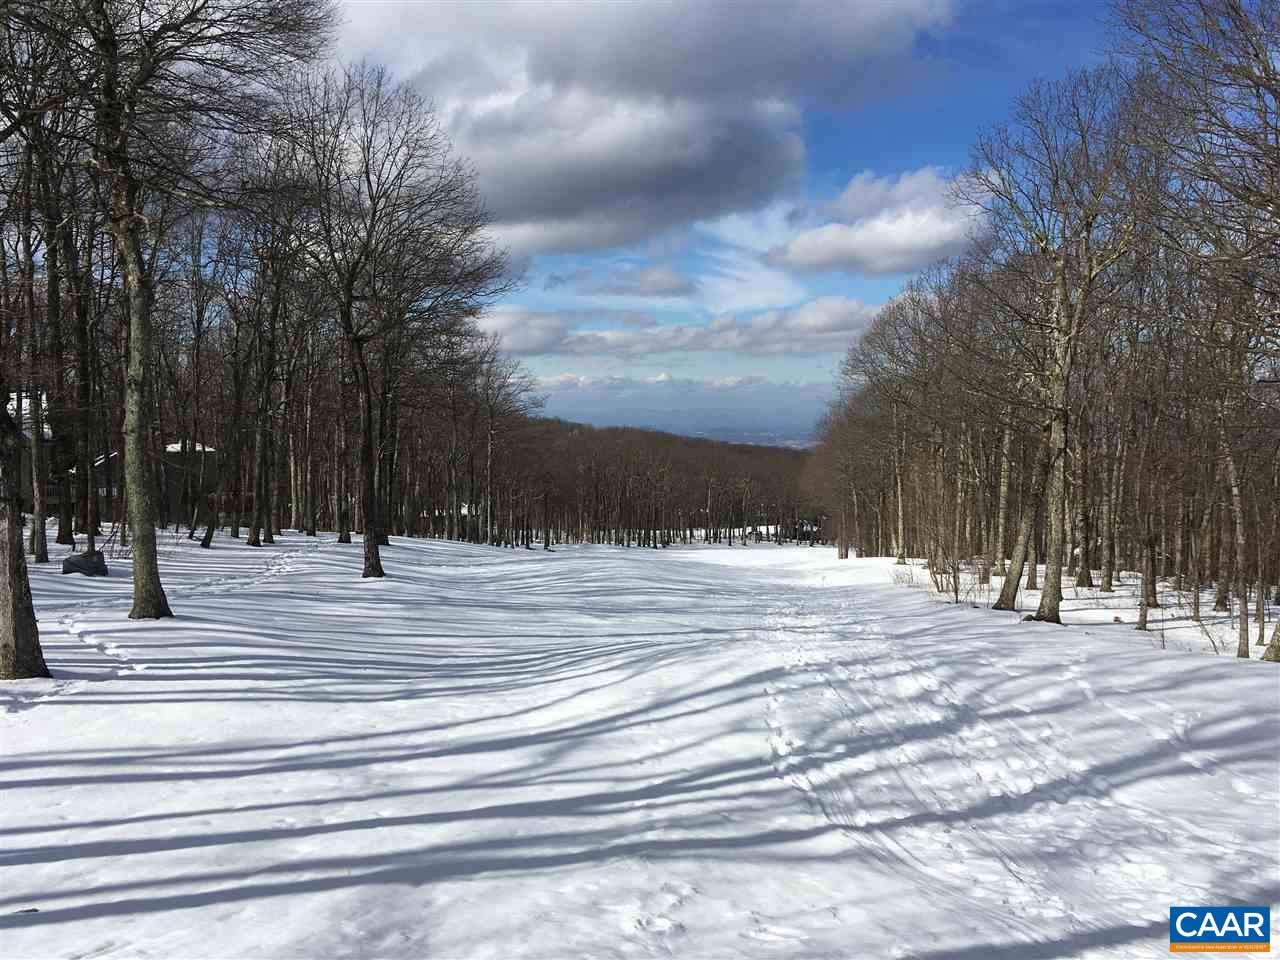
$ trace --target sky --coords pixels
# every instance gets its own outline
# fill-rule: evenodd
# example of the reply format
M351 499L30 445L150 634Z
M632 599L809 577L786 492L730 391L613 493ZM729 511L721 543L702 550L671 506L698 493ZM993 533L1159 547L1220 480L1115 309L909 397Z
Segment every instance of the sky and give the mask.
M590 423L647 426L695 435L794 443L805 441L835 390L841 359L881 306L919 269L958 251L975 224L970 212L951 202L948 184L965 169L976 131L1002 121L1026 84L1097 60L1105 43L1107 6L1094 0L861 0L773 3L733 0L649 2L453 2L347 0L336 50L341 57L382 62L429 97L460 154L471 161L493 220L492 234L523 278L515 291L488 310L481 322L536 376L547 414Z

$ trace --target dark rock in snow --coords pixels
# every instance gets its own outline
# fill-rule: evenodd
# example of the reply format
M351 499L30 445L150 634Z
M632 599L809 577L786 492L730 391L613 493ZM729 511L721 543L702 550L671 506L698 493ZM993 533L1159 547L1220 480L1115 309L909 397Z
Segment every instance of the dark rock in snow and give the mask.
M78 573L92 577L108 575L108 570L103 553L99 551L94 551L81 554L74 554L65 558L63 562L62 573L67 574Z

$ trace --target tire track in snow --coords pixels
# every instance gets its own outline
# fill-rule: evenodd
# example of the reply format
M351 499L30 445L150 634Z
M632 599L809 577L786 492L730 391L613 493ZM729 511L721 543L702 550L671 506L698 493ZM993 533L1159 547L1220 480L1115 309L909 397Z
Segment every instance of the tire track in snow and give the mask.
M1139 890L1196 882L1179 878L1159 856L1186 834L1209 850L1230 842L1164 806L1137 803L1107 764L1096 770L1089 741L1073 742L1070 734L1116 726L1101 721L1108 712L1200 777L1218 768L1218 762L1193 741L1195 714L1175 710L1159 698L1111 684L1098 696L1085 677L1086 653L1063 648L1062 661L1046 673L1034 656L1021 661L1016 650L978 636L954 663L944 647L907 639L914 631L894 632L899 602L873 592L860 596L843 588L839 594L810 590L776 606L770 618L774 643L789 657L792 680L776 685L766 711L778 775L809 795L814 811L856 839L874 836L900 858L904 876L916 869L923 889L946 904L962 903L985 918L985 933L999 928L1035 940L1047 925L1079 931L1103 917L1122 924L1152 906ZM837 749L841 741L863 745L858 758ZM1116 877L1111 883L1092 879L1100 869ZM1236 793L1249 793L1250 782L1231 783Z
M803 793L815 812L903 876L911 886L927 888L929 896L953 904L956 915L982 916L978 927L1002 926L1034 938L1045 919L1070 919L1066 907L1034 869L1019 863L976 824L895 827L919 815L944 814L956 806L956 792L932 787L928 771L937 758L924 755L895 727L894 720L915 697L926 696L932 706L912 708L903 726L927 729L942 717L960 730L978 714L916 659L894 647L872 618L864 618L851 637L839 640L841 652L857 651L853 670L804 639L815 632L829 645L837 642L827 626L831 617L801 611L798 604L774 610L770 632L786 653L789 675L801 677L799 683L768 691L766 717L775 769L783 780ZM968 754L969 739L945 735L946 756L967 773L968 792L993 801L1005 794L1000 772L1017 786L1026 785L1028 760L1019 759L1012 765L990 753L981 764ZM784 717L797 706L800 716L820 711L827 734L822 754L814 755ZM999 747L999 738L980 720L981 747ZM868 747L857 756L848 752L851 742ZM1030 745L1020 745L1019 754L1030 754Z

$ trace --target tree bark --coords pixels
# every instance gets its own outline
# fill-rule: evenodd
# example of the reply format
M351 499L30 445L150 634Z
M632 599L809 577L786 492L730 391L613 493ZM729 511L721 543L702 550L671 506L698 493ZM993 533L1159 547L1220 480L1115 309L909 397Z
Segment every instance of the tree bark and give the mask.
M19 502L19 470L21 433L4 406L0 404L0 680L50 677L39 641L38 627L32 602L22 542L21 512Z
M101 166L110 183L110 211L108 227L124 276L129 339L125 381L123 444L126 502L132 545L133 577L133 602L130 619L151 619L172 616L160 578L156 544L156 504L155 477L147 451L151 422L152 276L144 255L141 185L131 167L128 121L119 72L120 61L115 31L106 3L97 0L94 16L101 31L94 38L105 66L96 107L99 142L95 147Z
M130 619L154 619L172 616L160 577L156 543L156 510L155 479L148 449L150 420L149 415L152 292L150 278L144 265L141 244L127 198L118 200L112 227L125 269L130 336L126 380L124 428L124 462L133 565L133 604L129 615Z
M1016 609L1016 601L1024 569L1029 555L1033 572L1035 561L1032 539L1034 535L1035 521L1048 470L1049 456L1047 448L1041 443L1037 451L1035 464L1031 477L1031 483L1022 510L1022 515L1016 540L999 597L992 608L1011 611Z
M1248 614L1248 596L1246 582L1247 555L1245 521L1240 481L1234 456L1229 443L1224 423L1220 419L1219 432L1231 497L1232 511L1235 523L1236 577L1237 593L1239 600L1238 640L1237 658L1249 658Z
M1046 568L1039 606L1033 618L1040 621L1061 623L1059 610L1062 597L1062 570L1063 566L1065 494L1064 461L1066 442L1066 430L1065 413L1060 412L1054 416L1050 431L1049 446L1051 459L1046 502L1047 536L1045 563ZM1065 390L1061 399L1065 401Z
M1006 532L1009 508L1009 493L1011 468L1010 457L1012 431L1006 428L1002 430L999 477L997 522L994 543L994 557L995 575L1002 577L1006 577Z
M385 576L380 557L381 530L377 488L375 453L373 394L371 381L362 346L358 341L350 343L358 387L360 391L361 434L359 451L361 512L363 517L363 578L380 578ZM345 324L351 330L351 318L347 316Z

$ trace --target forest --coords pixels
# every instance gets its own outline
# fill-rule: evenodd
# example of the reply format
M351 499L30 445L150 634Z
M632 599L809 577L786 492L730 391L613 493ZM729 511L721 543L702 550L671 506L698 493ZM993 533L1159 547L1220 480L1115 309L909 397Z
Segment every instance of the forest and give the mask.
M1188 591L1198 621L1202 589L1216 610L1238 612L1238 656L1280 660L1280 622L1267 639L1266 602L1280 581L1280 98L1280 5L1229 0L1127 0L1116 7L1112 58L1105 64L1029 85L1004 122L977 134L970 168L956 181L954 201L972 211L975 228L965 255L925 271L883 308L844 361L840 397L824 420L815 476L843 554L925 558L939 588L958 597L962 573L1003 580L995 607L1011 611L1021 579L1044 588L1034 619L1059 623L1064 581L1109 592L1125 570L1141 578L1140 630L1167 592Z
M364 577L384 576L380 549L393 534L548 548L569 540L658 547L699 537L718 542L817 535L814 507L799 494L801 453L685 439L642 431L597 429L540 418L537 383L476 324L481 312L520 280L486 232L490 217L468 160L456 154L427 97L377 66L322 60L337 11L322 0L21 1L7 4L0 53L0 392L8 401L0 414L0 677L45 676L25 564L50 562L50 540L89 557L131 556L135 620L171 616L156 550L156 530L172 524L208 548L219 528L251 548L270 542L282 528L361 535Z

